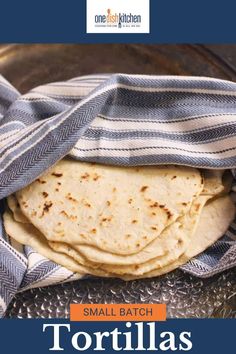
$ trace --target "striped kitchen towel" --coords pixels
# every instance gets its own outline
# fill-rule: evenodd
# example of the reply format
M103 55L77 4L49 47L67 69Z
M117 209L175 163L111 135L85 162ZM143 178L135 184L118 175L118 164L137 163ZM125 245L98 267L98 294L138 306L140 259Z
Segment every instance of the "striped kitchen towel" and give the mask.
M23 96L8 82L0 77L0 197L3 211L5 197L30 183L49 167L66 155L78 160L121 165L178 164L196 167L231 169L235 179L236 157L236 84L228 81L198 77L151 76L114 74L85 76L62 82L53 83L37 87ZM46 259L27 246L21 247L9 239L0 220L0 314L3 315L9 302L17 291L82 278L80 274L75 274ZM182 267L183 270L200 277L207 277L236 265L236 224L232 223L228 231L214 246Z

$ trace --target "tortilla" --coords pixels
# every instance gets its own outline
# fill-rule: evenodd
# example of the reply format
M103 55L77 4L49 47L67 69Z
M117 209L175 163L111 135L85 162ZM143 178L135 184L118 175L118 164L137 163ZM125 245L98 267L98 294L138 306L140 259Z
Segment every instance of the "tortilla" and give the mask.
M166 228L160 235L139 252L134 254L128 255L119 255L112 253L107 252L92 246L74 245L73 248L78 252L86 259L91 262L100 264L100 263L114 265L112 264L121 265L138 264L143 263L147 261L156 257L164 256L169 250L174 248L178 243L178 233L173 233L165 232ZM50 246L56 251L61 243L59 242L49 242ZM178 229L178 227L174 226L176 222L167 228L169 228L172 230Z
M98 267L102 263L109 263L109 259L111 264L138 264L143 263L151 259L165 255L169 250L174 248L178 243L178 232L165 232L165 230L158 237L138 253L127 256L117 255L103 251L95 247L91 246L78 245L74 245L73 248L68 244L60 242L49 241L48 244L54 251L67 254L81 264L86 265L89 261L89 266ZM11 205L13 211L17 210L17 215L12 214L15 220L23 220L23 222L30 223L28 219L24 215L19 208L15 205ZM16 198L12 198L12 202L16 204L17 203ZM175 226L172 226L171 230L175 231ZM97 256L98 254L101 260L97 261Z
M102 264L100 268L106 271L117 274L124 274L141 275L149 272L155 269L162 268L178 259L186 250L195 231L199 221L202 210L206 202L210 197L208 196L199 196L192 206L188 214L180 218L178 222L176 222L167 228L163 233L166 233L167 239L172 237L173 234L175 234L178 240L177 244L169 248L168 252L163 256L154 258L142 264L117 266L118 265L106 265ZM159 244L155 239L150 247L155 250L155 246Z
M203 170L202 175L203 173L204 179L204 186L202 192L200 193L204 195L213 194L217 194L221 193L224 189L224 187L222 183L222 179L224 172L224 170Z
M127 280L156 276L167 272L186 262L198 252L202 252L215 237L220 237L211 224L216 224L215 217L225 227L228 219L221 212L221 204L231 218L235 213L235 208L231 200L218 197L229 192L232 176L225 174L222 181L223 171L197 170L193 168L170 166L123 168L82 163L65 159L59 162L43 176L27 187L7 199L13 215L8 210L4 216L4 223L8 234L22 244L27 244L49 259L75 272L106 277L118 277ZM207 231L199 227L201 223L206 227L208 221ZM200 235L197 239L196 232ZM208 205L204 206L209 199ZM204 231L206 235L203 240Z
M51 248L56 252L62 253L67 255L72 258L77 262L82 265L88 266L94 268L99 268L100 264L101 263L94 263L88 260L81 255L81 253L76 250L66 243L49 241L48 243Z
M152 271L144 274L140 276L133 276L127 275L122 277L122 279L127 281L136 279L156 277L167 273L172 271L177 268L186 263L194 257L203 252L209 247L213 244L224 235L232 221L234 220L235 216L235 205L229 196L225 196L213 200L208 203L203 209L196 231L192 236L188 247L182 256L178 259L172 263L166 266Z
M195 230L203 206L210 197L208 196L200 196L193 204L188 214L178 220L180 221L174 223L164 230L161 236L152 241L147 247L136 254L127 256L127 265L123 266L100 264L99 268L114 274L133 274L138 275L163 266L172 262L177 259L183 254L187 247L191 236ZM56 242L49 242L50 246L56 251L62 252L67 254L78 261L80 262L81 254L74 250L68 245ZM165 252L158 255L158 249L160 241L160 238L167 243L166 244ZM145 263L140 260L146 253L150 259L152 253L152 259ZM97 252L95 248L93 252ZM91 261L91 257L89 257L89 261ZM78 254L80 258L77 258Z
M235 206L229 196L225 196L214 200L210 202L203 209L196 232L191 237L191 241L187 249L182 256L173 262L165 266L143 274L141 275L124 275L118 276L125 280L130 280L157 276L171 271L185 263L190 259L203 251L223 235L228 228L235 215ZM5 212L4 217L4 223L7 233L21 243L30 245L32 247L39 253L57 263L73 271L78 272L81 274L92 274L105 277L117 277L116 274L105 272L99 269L94 270L93 268L85 267L81 266L70 257L65 254L54 252L51 249L48 245L46 240L43 236L36 228L29 224L25 224L17 222L14 220L10 212Z
M19 222L24 223L30 223L28 219L26 217L22 212L20 208L20 206L16 199L15 195L10 195L9 197L8 195L7 202L8 206L12 212L13 214L14 219Z
M122 262L121 264L139 264L154 258L159 257L165 255L168 251L174 249L176 246L178 252L179 248L178 243L181 237L177 231L180 229L173 224L169 227L171 227L172 232L167 232L163 231L162 234L153 241L137 254L126 256L117 255L102 251L97 248L92 246L74 245L74 249L68 244L60 242L56 242L50 241L48 243L51 248L55 251L60 253L64 253L70 256L77 262L83 265L89 265L90 267L97 268L100 266L100 263L107 263L107 259L115 260L120 258ZM30 221L24 216L19 208L17 209L17 205L12 205L12 210L17 210L17 218L20 220L26 221L27 224ZM97 253L104 254L100 262L94 262L92 255L96 255ZM87 259L81 254L81 250L83 250L83 246L90 253L90 255ZM13 198L12 202L16 204L17 203L16 198ZM16 221L16 218L13 212L13 216ZM118 263L111 263L114 264L120 264Z
M27 187L16 193L17 200L23 213L36 228L50 241L56 241L66 243L72 246L82 244L91 245L112 253L125 255L139 252L159 235L166 227L170 225L179 217L188 212L194 199L200 194L203 188L203 183L200 171L193 168L175 166L143 167L116 167L90 164L64 159L58 163L44 175Z
M74 272L81 274L90 274L98 276L107 276L106 272L101 270L97 270L91 269L78 263L72 258L65 254L59 253L52 250L49 246L46 239L44 237L33 225L19 222L15 221L11 212L7 211L3 214L4 224L7 234L18 242L25 245L31 246L32 248L43 256L60 265Z
M166 233L167 228L149 244L139 252L132 255L119 255L114 253L110 253L89 245L73 245L74 250L75 249L82 255L87 259L92 262L104 264L120 265L137 264L144 263L154 258L162 256L165 254L176 245L178 241L177 238L178 233L171 231L175 229L173 225L172 229L169 225L170 230ZM203 171L204 181L204 195L209 196L210 199L217 194L225 192L225 186L222 181L223 171L207 171ZM55 243L51 247L55 249L57 242L53 242ZM229 184L227 177L227 185Z
M73 258L78 262L86 265L89 261L89 266L98 267L95 263L119 265L126 265L128 264L135 265L146 262L154 258L162 256L175 247L179 250L178 243L178 232L176 232L176 226L172 226L172 225L166 228L158 237L139 252L132 255L117 255L113 253L109 253L92 246L80 245L73 245L73 249L69 244L58 242L49 241L50 247L56 251L67 254ZM223 171L209 171L203 171L204 177L204 194L208 195L211 197L217 193L221 193L224 189L222 182ZM17 205L13 206L13 210L17 209ZM21 212L19 206L17 212ZM16 199L14 199L14 200L16 204Z
M204 178L204 187L201 193L203 195L224 195L229 193L231 188L233 177L231 172L230 171L218 170L208 170L206 169L201 171Z

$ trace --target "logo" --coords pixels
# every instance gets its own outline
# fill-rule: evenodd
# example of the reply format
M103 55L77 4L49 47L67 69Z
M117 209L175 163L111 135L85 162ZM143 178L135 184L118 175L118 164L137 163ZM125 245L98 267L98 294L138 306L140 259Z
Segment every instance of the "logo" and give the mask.
M149 16L150 18L149 7L149 0L118 0L87 0L87 33L150 33L150 23Z
M95 15L95 27L111 27L109 28L118 27L118 28L127 27L131 28L134 27L141 27L142 21L142 15L140 14L126 13L113 13L111 9L107 9L107 15Z

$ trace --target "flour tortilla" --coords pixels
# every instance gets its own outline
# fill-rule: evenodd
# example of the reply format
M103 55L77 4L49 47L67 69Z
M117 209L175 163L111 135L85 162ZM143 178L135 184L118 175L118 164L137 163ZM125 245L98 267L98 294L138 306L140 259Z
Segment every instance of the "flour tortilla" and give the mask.
M129 264L130 265L122 266L101 264L96 266L109 273L122 275L123 274L132 274L139 275L148 272L152 269L159 268L171 263L182 255L186 249L190 241L191 236L194 232L202 209L207 200L211 197L207 196L199 196L195 201L192 206L189 213L182 217L163 231L162 236L166 242L166 248L165 253L146 262L141 264L134 264L133 260L137 261L138 254L127 256ZM55 251L67 254L76 260L80 262L81 255L68 245L56 242L49 242L50 245ZM141 255L145 251L154 255L158 254L157 250L161 239L157 238L148 245L145 249L140 251ZM168 243L169 238L172 242ZM92 261L90 257L88 261Z
M211 201L204 207L196 230L192 237L188 247L184 254L178 259L172 263L162 268L156 269L150 272L144 274L140 276L133 276L127 275L122 277L122 279L127 281L136 279L156 277L167 273L172 271L177 268L186 263L191 259L204 251L213 244L224 235L232 221L234 220L235 216L235 205L229 196L224 196L219 198L218 198Z
M112 265L106 265L102 264L100 268L106 271L117 274L121 275L125 274L140 275L147 273L155 269L162 268L178 259L187 249L198 224L202 210L205 204L210 197L208 196L199 196L195 201L192 206L189 212L184 216L180 218L178 222L176 222L167 228L163 233L167 233L167 237L171 238L174 233L178 240L177 244L168 250L167 254L160 257L157 257L146 262L141 264L120 266ZM155 239L152 243L152 247L155 251Z
M33 225L19 222L15 221L11 212L10 211L6 211L3 216L4 224L7 234L18 242L25 245L31 246L32 248L43 256L60 265L74 272L81 274L90 274L98 276L109 276L105 271L99 270L91 269L78 263L72 258L65 254L63 254L53 251L49 246L46 239L44 237Z
M107 252L102 250L95 247L83 245L74 245L73 248L78 252L86 259L94 263L112 265L128 265L132 264L134 265L138 264L143 263L156 257L164 256L169 250L174 248L178 243L178 232L171 234L165 230L164 231L139 252L134 254L128 255L119 255L112 253ZM52 248L56 250L61 243L57 242L49 242ZM178 226L174 225L178 222L176 222L167 227L173 230L178 231Z
M228 228L235 215L235 207L229 196L225 196L214 200L210 202L203 209L197 229L195 233L191 238L191 241L183 256L170 264L162 268L156 269L142 275L128 275L118 276L125 280L130 280L157 276L169 272L185 263L190 259L203 251L220 238ZM13 218L11 212L5 212L4 217L4 223L7 233L21 243L29 245L44 256L60 264L73 271L78 272L81 274L92 274L105 277L115 277L115 274L104 272L90 268L81 266L70 257L64 254L53 252L40 232L30 224L24 224L16 222Z
M230 191L232 184L233 177L231 172L230 171L220 170L210 170L206 169L201 171L204 178L204 187L201 193L203 195L215 195L219 196L220 194L223 195L228 194Z
M107 252L92 246L82 245L73 245L73 249L69 244L58 242L49 241L50 247L55 251L67 254L73 258L78 262L82 264L90 263L89 266L96 267L95 263L119 265L129 265L127 264L135 265L146 262L150 260L164 255L169 251L176 247L179 252L178 241L178 227L172 225L168 227L154 240L139 252L132 255L115 255L117 254ZM211 197L217 193L221 193L225 188L222 182L223 171L210 171L206 170L203 172L204 176L204 194ZM13 205L12 209L16 210L18 205ZM17 212L20 213L20 209L18 208ZM14 200L16 204L16 199L14 199Z
M16 195L9 195L7 199L7 203L9 208L12 212L13 214L13 218L17 221L23 223L30 223L28 219L26 217L22 212L15 196Z
M155 260L157 269L140 275L137 274L133 275L128 275L116 274L116 267L105 268L105 270L112 270L111 272L107 272L106 276L115 277L120 277L125 280L131 280L149 277L154 277L169 272L186 263L187 261L203 251L220 238L224 234L235 215L235 207L229 196L225 196L211 201L207 205L203 207L198 225L195 217L195 224L195 225L191 231L192 234L189 239L188 246L183 255L174 261L174 262L170 260L175 258L175 254L170 253ZM195 216L200 215L200 213L196 213L193 208L193 212L187 217L191 219L183 225L190 225L195 213ZM202 207L208 197L200 197ZM186 229L183 228L182 232L186 236ZM194 228L196 228L196 232L194 234ZM178 250L174 250L174 252L178 252ZM166 263L166 266L162 266ZM177 221L176 225L179 224Z
M170 250L174 250L172 257L180 252L183 247L183 244L179 245L178 242L180 242L182 238L182 235L180 235L180 223L174 224L167 228L171 228L167 233L165 229L160 236L159 236L142 250L139 253L127 256L116 255L105 252L95 247L90 246L76 245L72 248L69 244L58 242L49 241L48 244L53 250L57 252L66 254L77 262L83 265L88 265L89 267L98 268L103 263L107 263L107 259L114 259L120 258L122 262L121 264L138 264L143 263L151 259L162 256L166 255ZM20 220L23 220L29 223L29 220L25 218L20 209L18 211L16 205L12 205L12 209L16 210ZM90 256L98 253L104 255L100 262L93 261L93 257ZM88 248L88 251L91 255L86 259L80 251L83 250L83 247ZM14 203L17 203L16 199L14 199ZM120 264L118 263L112 263L115 264Z
M117 254L130 254L137 253L158 236L164 229L178 218L188 212L194 199L200 194L203 188L203 182L200 172L195 168L169 166L128 168L97 165L64 159L59 162L43 176L16 194L21 210L31 223L37 227L48 240L66 243L73 245L83 244L95 246L103 250Z
M131 264L135 265L146 262L154 258L162 256L172 249L177 245L178 241L177 237L179 232L173 232L175 226L173 224L168 227L158 236L144 248L139 252L132 255L120 255L112 253L107 252L92 246L86 245L74 245L73 247L82 255L87 259L92 262L111 265L127 265ZM208 196L211 198L216 195L225 191L225 184L229 185L229 178L227 178L227 183L223 184L222 179L223 171L213 171L203 170L204 182L204 195ZM56 250L56 245L60 243L54 242L53 248ZM166 231L169 227L170 230Z
M223 174L224 174L224 170L211 170L205 169L207 170L203 170L202 172L204 179L204 186L202 191L201 194L206 195L211 195L215 194L217 195L223 191L224 190L224 186L222 182Z
M178 232L165 232L166 228L158 237L138 253L126 256L122 255L118 255L111 253L106 252L92 246L78 245L73 245L73 248L68 244L60 242L50 241L48 243L49 245L54 251L67 254L83 265L91 262L90 266L97 267L102 263L114 264L118 265L121 264L138 264L143 263L151 259L165 255L169 250L174 248L178 243ZM11 205L13 211L13 216L15 220L26 223L31 223L17 207L17 205ZM13 198L12 202L16 204L17 202L16 198ZM174 225L171 230L179 230ZM99 261L97 261L97 257L99 254ZM17 214L15 215L14 213L17 209Z
M84 265L93 268L99 268L100 264L101 263L94 263L88 260L81 255L80 252L79 252L66 243L49 241L48 244L55 252L57 252L65 254L72 258L77 262L82 265Z

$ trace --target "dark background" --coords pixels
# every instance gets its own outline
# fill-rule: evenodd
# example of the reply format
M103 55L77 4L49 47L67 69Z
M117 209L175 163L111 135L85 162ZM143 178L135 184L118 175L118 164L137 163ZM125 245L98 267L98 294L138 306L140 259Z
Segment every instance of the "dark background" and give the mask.
M5 43L104 43L184 43L236 43L235 19L236 7L235 0L165 0L150 0L151 7L150 14L151 34L86 34L86 0L43 0L39 1L25 0L9 0L7 1L1 1L0 42Z

